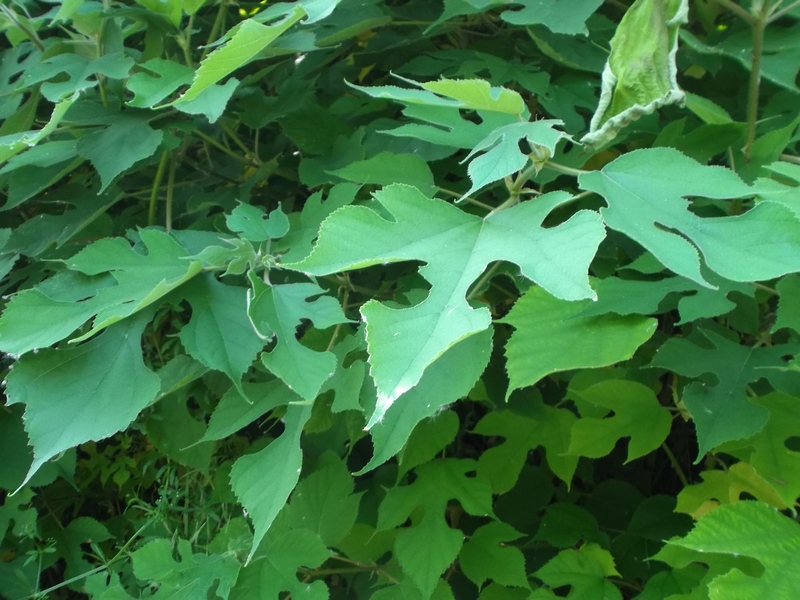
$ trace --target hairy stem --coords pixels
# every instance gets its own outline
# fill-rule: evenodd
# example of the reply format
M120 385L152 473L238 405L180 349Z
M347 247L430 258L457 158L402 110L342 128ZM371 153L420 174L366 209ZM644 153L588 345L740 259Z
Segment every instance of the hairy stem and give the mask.
M763 53L764 36L772 0L763 0L758 11L754 16L752 23L753 29L753 42L751 60L751 70L749 84L747 118L747 137L743 151L745 160L749 162L756 133L756 124L758 116L758 106L761 75L761 61Z

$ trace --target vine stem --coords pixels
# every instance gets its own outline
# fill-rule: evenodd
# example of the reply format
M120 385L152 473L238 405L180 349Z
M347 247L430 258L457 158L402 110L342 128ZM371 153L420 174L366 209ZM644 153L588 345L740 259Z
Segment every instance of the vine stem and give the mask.
M43 597L52 592L95 574L108 570L112 564L119 560L133 542L144 531L155 521L155 517L151 517L148 521L133 534L113 557L104 565L93 569L82 574L75 576L56 585L36 593L23 599L24 600L32 600L36 598Z
M574 168L559 164L551 161L546 161L545 166L551 169L564 174L571 175L577 177L585 173L588 173L589 171Z
M743 150L745 161L749 162L753 144L755 140L761 73L761 63L763 52L765 30L769 20L770 10L772 0L763 0L757 5L754 1L754 9L757 8L752 17L751 23L753 28L753 40L751 60L751 70L749 84L747 122L747 136L745 145Z
M744 20L752 25L754 22L754 17L745 9L732 0L714 0L716 4L734 13Z
M150 197L150 201L148 213L148 226L153 226L155 223L155 215L158 192L164 173L168 157L168 153L164 152L159 162Z
M683 486L686 487L690 485L690 484L680 465L675 456L664 441L661 446L667 456L669 461L679 478Z
M768 17L768 24L773 22L778 19L784 16L794 9L800 6L800 0L796 0L778 11L779 5L774 5L772 14Z

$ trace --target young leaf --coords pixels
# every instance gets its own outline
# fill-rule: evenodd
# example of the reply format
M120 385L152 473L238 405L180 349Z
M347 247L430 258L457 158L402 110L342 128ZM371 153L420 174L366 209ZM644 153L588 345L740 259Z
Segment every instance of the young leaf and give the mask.
M698 445L698 463L708 451L725 442L749 437L761 431L769 418L769 410L749 401L746 394L746 385L763 377L770 379L778 376L778 372L767 367L783 366L782 357L798 350L793 346L775 346L763 348L753 348L736 344L724 337L709 330L698 330L694 338L671 338L660 348L651 362L651 366L665 368L689 377L700 377L707 374L713 374L717 383L696 382L688 385L683 390L682 399L692 416L697 429Z
M591 121L590 132L581 139L584 143L599 146L610 142L625 125L668 104L683 103L685 95L676 82L677 68L675 58L677 53L679 27L688 22L688 0L636 0L623 17L611 42L611 53L603 71L602 92L596 112Z
M335 371L337 364L335 355L329 351L317 352L301 344L294 336L302 318L311 320L318 329L324 329L340 323L348 322L336 300L328 295L312 300L308 299L323 294L324 290L313 284L302 283L271 286L265 283L251 270L249 277L252 287L248 292L248 315L257 333L265 340L277 335L278 341L273 351L262 353L262 361L265 367L285 382L290 388L309 401L315 399L322 386Z
M605 315L583 317L581 313L591 307L591 301L577 302L567 302L554 297L542 288L534 287L524 294L516 303L509 314L500 321L512 325L516 330L506 346L507 365L510 381L507 396L515 389L532 385L545 376L556 372L580 368L593 368L605 366L630 358L639 346L646 342L654 333L657 323L655 319L632 315L628 316Z
M643 456L658 448L669 434L672 420L669 412L663 408L651 389L635 381L619 380L605 380L585 388L577 389L571 387L568 393L568 397L586 402L614 413L613 416L603 418L583 417L573 425L568 454L598 458L609 454L621 437L629 437L628 452L626 463Z
M800 525L763 503L752 501L743 501L719 507L702 518L691 532L683 538L669 540L668 546L675 546L705 553L718 553L752 557L763 565L764 573L759 577L748 575L735 568L715 578L708 586L710 600L749 600L755 598L790 598L800 586L800 573L792 567L796 556L800 553Z
M529 160L529 156L519 149L523 138L531 152L538 147L546 149L549 157L555 153L555 147L561 139L569 139L568 135L553 128L564 124L560 120L540 120L540 121L516 123L503 126L495 130L475 146L465 160L469 160L477 153L484 153L470 162L468 173L473 185L461 198L462 200L487 185L504 178L523 169Z
M771 202L762 202L741 216L702 218L689 211L684 196L698 196L717 199L750 197L755 193L730 170L715 166L704 166L674 150L666 148L653 148L628 153L605 166L602 170L582 174L579 178L580 188L598 193L606 199L608 207L601 210L605 223L610 227L625 234L649 250L661 263L674 272L708 287L714 287L701 275L698 249L709 267L723 277L735 281L756 281L769 279L800 270L800 222L786 206Z
M183 290L192 308L192 317L180 332L180 339L189 355L208 367L221 371L229 376L237 388L241 389L241 380L243 375L251 365L264 344L263 340L254 331L247 315L247 288L223 285L210 275L193 279Z
M237 233L242 238L251 242L264 242L268 240L284 236L289 228L289 219L279 206L267 216L262 209L256 206L240 203L226 218L226 224L230 230Z
M302 468L302 451L300 447L300 439L303 427L311 414L311 406L301 406L293 405L288 408L284 419L285 429L279 438L263 449L253 454L241 456L234 464L230 474L231 487L252 520L255 532L251 549L247 561L251 561L262 540L297 483Z
M22 403L26 405L25 428L34 449L34 459L25 479L26 483L46 461L63 451L87 441L103 439L126 428L157 395L160 387L159 377L144 365L141 349L141 335L152 314L145 312L107 329L101 336L77 347L45 351L21 357L7 377L7 392L9 404Z
M394 184L376 193L375 197L394 218L391 222L367 207L343 207L324 221L315 250L304 260L283 266L315 275L321 275L388 262L419 260L428 263L419 271L433 286L425 301L410 308L392 309L371 299L360 310L366 323L372 376L378 388L378 403L367 427L379 422L396 399L419 382L426 368L455 343L487 328L490 323L489 310L472 308L465 299L468 289L490 262L505 259L520 265L523 274L559 297L572 300L593 297L587 276L588 266L604 233L596 214L582 210L563 224L545 229L540 225L550 211L571 198L565 193L550 194L482 219L466 213L443 201L427 198L414 188Z

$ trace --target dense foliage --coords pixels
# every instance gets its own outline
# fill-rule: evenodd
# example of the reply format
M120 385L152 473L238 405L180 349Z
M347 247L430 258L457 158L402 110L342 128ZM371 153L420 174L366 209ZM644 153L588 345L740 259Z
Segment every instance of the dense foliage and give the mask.
M407 0L6 0L0 7L0 190L0 277L4 402L0 408L0 597L27 598L536 600L797 599L800 526L794 521L800 482L800 2L787 0Z

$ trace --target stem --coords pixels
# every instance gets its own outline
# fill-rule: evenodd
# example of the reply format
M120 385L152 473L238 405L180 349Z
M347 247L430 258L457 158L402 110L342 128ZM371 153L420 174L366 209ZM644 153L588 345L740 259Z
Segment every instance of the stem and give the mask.
M787 14L795 8L800 7L800 0L794 0L796 1L791 3L785 7L772 13L767 20L767 25L779 19ZM775 9L779 8L777 4L774 8Z
M198 130L194 130L193 133L205 141L231 157L239 161L252 166L259 166L246 158L237 154L230 149L221 144L209 136Z
M744 20L752 25L754 22L754 17L745 9L736 3L732 0L714 0L717 4L726 9L734 13Z
M764 36L772 0L763 0L760 10L754 17L752 22L753 30L753 41L748 99L747 126L747 134L746 143L743 151L746 163L750 161L750 156L756 133L756 123L758 115L758 105L761 74L761 61L763 52Z
M467 301L471 299L476 295L478 291L494 274L497 269L500 265L502 261L496 261L483 275L474 285L466 297Z
M215 41L218 34L221 29L225 14L226 4L227 0L220 0L220 6L205 46L201 55L201 63L208 53L210 44Z
M561 173L574 176L576 177L589 172L585 170L577 169L549 161L547 161L544 166Z
M34 595L28 596L22 600L32 600L39 596L47 597L47 594L78 581L95 574L108 570L113 563L116 562L139 535L155 521L155 517L151 517L147 522L134 533L132 537L128 539L116 554L106 564L61 582Z
M4 5L0 5L0 11L22 31L37 48L41 52L45 52L45 47L35 31L28 28L18 19L15 12Z
M675 456L665 442L660 445L661 446L668 458L668 459L683 485L685 487L689 486L690 484Z
M230 127L223 123L221 123L222 128L228 135L231 139L244 153L245 157L250 154L250 150L239 138L236 134Z
M490 211L493 210L493 207L489 205L470 197L466 197L463 199L467 202L488 210ZM444 188L438 186L438 190L443 193L456 197L460 198L461 194L457 192Z
M174 155L171 161L167 184L166 205L165 227L167 233L170 233L172 228L172 204L173 198L175 173L177 168L178 160Z
M787 154L781 154L779 158L783 161L795 164L800 164L800 157L795 156Z
M148 215L148 226L154 225L155 221L156 204L157 200L158 192L165 169L168 156L168 152L164 152L159 162L156 175L150 196L150 201Z

